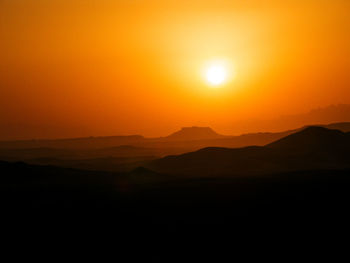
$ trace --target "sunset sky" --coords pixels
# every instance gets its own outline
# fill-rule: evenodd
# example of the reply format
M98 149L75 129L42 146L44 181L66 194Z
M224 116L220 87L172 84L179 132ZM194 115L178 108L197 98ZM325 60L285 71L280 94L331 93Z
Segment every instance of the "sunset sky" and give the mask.
M139 134L150 136L166 135L184 126L209 126L223 134L233 134L241 131L234 124L241 121L255 119L274 119L281 115L301 113L333 104L350 104L350 0L249 0L243 1L225 0L162 0L95 0L0 0L0 139L56 138L94 135ZM223 84L214 86L207 82L205 73L210 65L223 62L227 76Z

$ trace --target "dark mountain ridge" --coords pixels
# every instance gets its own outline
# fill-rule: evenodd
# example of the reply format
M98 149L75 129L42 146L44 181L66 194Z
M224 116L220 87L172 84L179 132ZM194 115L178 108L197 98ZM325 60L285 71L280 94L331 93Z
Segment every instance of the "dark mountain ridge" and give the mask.
M0 142L0 160L9 161L23 161L30 164L47 165L52 165L93 170L102 170L119 172L134 169L138 166L147 164L151 161L167 156L194 152L204 148L212 147L231 148L242 148L250 145L261 146L271 144L268 148L277 148L286 141L285 137L299 132L307 128L276 133L267 133L246 134L239 136L224 136L219 134L207 127L187 127L167 137L157 138L145 138L141 136L123 136L69 139L63 140L8 142ZM315 132L313 136L298 139L301 143L289 142L296 155L296 147L300 148L301 154L306 154L306 146L314 141L314 150L319 146L318 155L328 153L329 159L335 159L341 153L346 154L346 149L340 150L344 139L340 139L338 150L332 150L335 143L327 135L323 140L322 133ZM261 167L255 164L251 165L247 159L239 156L233 158L240 161L233 167L232 171L240 172L239 168L245 163L248 168L243 170L251 171L254 167L258 171L268 165L272 165L271 160L257 156L255 163L260 161ZM230 170L230 163L224 155L220 161L220 166L209 167L207 173L218 173L222 169ZM345 131L350 127L350 123L336 123L328 125L319 125L333 128L337 127ZM175 167L170 172L182 172L176 170L185 168ZM339 137L339 132L333 132L335 137ZM272 166L282 166L278 162ZM265 153L267 158L272 151ZM286 150L280 154L287 154ZM205 160L204 157L196 161ZM216 156L207 158L216 159ZM274 157L277 161L280 156ZM188 166L189 172L192 167ZM168 168L163 171L168 172Z
M337 130L329 129L322 127L312 126L302 130L299 132L290 135L267 145L267 147L273 148L278 149L276 148L288 150L298 148L314 150L319 149L328 149L333 148L337 149L342 148L347 148L349 145L349 133L345 133L341 131Z
M268 132L252 133L244 134L237 136L229 136L221 135L217 133L209 127L197 127L185 127L169 136L157 138L146 138L140 135L120 136L98 137L92 137L50 140L32 140L10 141L0 141L0 149L21 149L44 148L67 149L83 150L86 149L99 149L116 147L125 145L139 147L168 149L162 154L178 154L198 150L205 147L228 147L232 148L241 147L252 145L262 146L299 131L306 127L298 129L285 131L274 133ZM336 123L325 125L316 125L331 129L337 129L346 132L350 131L350 122L348 123ZM176 151L172 150L175 148L179 149Z
M0 161L0 197L4 218L9 218L6 224L13 234L13 230L24 222L33 219L28 225L37 233L40 228L46 232L54 226L62 226L65 217L70 223L74 218L79 226L84 225L84 232L94 226L101 232L101 226L106 226L106 233L110 233L110 226L116 226L116 237L123 228L130 237L130 230L150 229L152 235L157 231L164 233L164 224L173 230L176 225L186 233L196 225L200 232L207 231L210 225L217 232L217 226L222 225L221 231L226 233L229 227L233 228L235 235L240 227L244 232L256 225L268 229L269 235L274 226L279 233L283 227L292 226L304 233L314 226L317 232L327 227L334 232L334 226L341 226L341 232L348 226L349 218L346 208L350 199L349 189L350 181L350 133L318 127L309 127L265 146L252 146L234 149L217 147L211 147L180 155L167 157L145 163L124 173L114 173L82 170L89 166L90 160L81 161L81 170L61 167L30 165L23 163L10 163ZM134 150L134 147L122 146L116 150ZM49 221L47 216L50 212L54 215ZM105 160L101 159L101 165L106 166ZM76 225L72 226L72 230L76 229ZM305 225L306 220L311 223Z
M169 156L150 162L147 167L158 172L180 174L194 176L242 175L251 174L263 174L316 169L346 169L350 168L350 133L344 133L340 131L327 129L322 127L308 127L308 128L277 141L266 146L254 146L236 149L212 147L206 148L197 151L175 156Z

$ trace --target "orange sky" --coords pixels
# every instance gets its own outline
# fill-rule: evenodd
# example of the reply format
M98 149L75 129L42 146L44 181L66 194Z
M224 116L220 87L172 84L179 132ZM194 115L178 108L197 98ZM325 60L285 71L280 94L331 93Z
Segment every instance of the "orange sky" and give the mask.
M138 134L149 136L165 135L183 126L209 126L222 133L230 134L239 132L235 122L253 119L270 119L286 114L296 114L332 104L350 104L350 0L293 0L275 1L251 0L243 1L203 0L199 1L109 0L90 1L84 0L1 0L0 5L0 116L1 139L69 137L95 135ZM236 76L220 88L210 87L203 78L202 71L207 63L218 58L229 62Z

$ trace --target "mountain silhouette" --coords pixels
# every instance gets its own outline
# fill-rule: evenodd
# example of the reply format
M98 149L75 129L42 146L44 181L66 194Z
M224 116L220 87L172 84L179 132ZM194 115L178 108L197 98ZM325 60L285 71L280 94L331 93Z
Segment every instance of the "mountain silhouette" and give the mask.
M308 158L322 155L322 159L340 160L345 156L347 151L344 141L344 135L340 131L328 130L324 128L337 128L346 133L350 127L350 123L334 123L332 124L307 127L275 133L268 132L245 134L238 136L225 136L217 133L208 127L190 127L184 128L166 137L154 138L147 138L140 136L128 136L94 137L71 139L19 141L0 142L0 160L14 162L22 161L29 164L44 165L50 165L80 169L103 171L124 172L131 171L139 166L149 165L150 170L154 166L156 171L164 171L168 173L178 173L191 172L192 166L175 167L171 168L163 163L158 168L158 163L164 162L158 159L171 155L179 155L198 151L201 155L206 152L217 152L212 149L233 148L239 148L250 146L265 146L269 149L262 150L255 147L249 147L249 150L234 150L231 154L235 155L234 151L239 152L230 159L224 153L216 166L210 167L203 173L219 174L223 172L237 174L243 172L250 173L254 168L256 172L272 171L272 167L281 167L281 163L273 163L268 157L274 152L273 160L277 160L288 153L294 154L296 159L300 159L297 155L303 156L309 154ZM256 156L256 162L246 158L242 152L253 152L265 151L266 156ZM206 162L206 158L216 160L216 156L199 157L198 162ZM265 166L272 165L268 168L259 166L260 164ZM243 163L249 168L244 169ZM168 157L166 163L171 162ZM330 160L325 160L326 165ZM300 163L298 167L303 168ZM195 176L199 175L194 171ZM280 153L275 153L279 149Z
M312 126L305 129L299 132L292 134L274 142L267 145L267 147L278 149L290 150L300 148L298 149L311 150L321 149L324 150L334 148L340 149L349 146L349 134L341 131L337 130L328 129L323 127Z
M210 226L222 225L224 232L231 226L235 232L238 226L248 229L255 225L259 219L260 225L267 226L269 230L279 222L284 226L302 222L297 227L310 227L303 221L319 222L321 227L339 225L340 219L344 220L344 226L348 226L349 219L346 208L350 200L348 188L350 181L350 133L318 127L309 127L264 146L253 146L238 148L209 147L185 154L169 156L151 161L139 161L137 168L131 165L123 172L112 172L122 158L105 158L56 161L59 167L50 165L32 165L21 162L0 162L0 196L3 214L10 217L8 226L18 217L23 223L23 215L29 215L40 227L52 210L54 215L47 225L62 225L61 215L65 218L75 218L79 225L85 222L84 231L92 226L117 226L119 234L122 229L139 231L144 228L164 233L164 224L172 229L178 226L187 233L195 225L202 224L198 229L202 231ZM148 147L140 149L126 145L102 150L113 154L121 152L148 151ZM51 153L51 149L36 149L38 155ZM100 150L94 149L92 154L100 154ZM51 154L67 155L66 151ZM162 224L161 228L153 228L157 224ZM100 167L107 170L97 171ZM46 232L48 227L42 227ZM30 154L30 149L25 154Z
M165 138L165 139L170 140L199 140L216 139L226 137L224 136L219 134L209 127L198 127L195 126L191 127L184 127L180 130L166 137Z
M333 123L326 125L321 125L322 127L330 129L334 129L339 130L345 132L350 132L350 122L342 122L340 123Z
M226 147L233 148L249 146L253 145L258 146L263 146L282 138L307 128L306 127L274 133L270 132L249 133L236 136L225 136L217 133L209 127L185 127L180 130L166 137L148 138L139 135L121 136L93 137L78 138L51 140L33 140L11 141L0 141L0 159L10 156L23 155L23 151L18 154L14 151L8 151L12 149L26 149L25 155L30 157L31 148L33 151L33 155L38 155L39 151L42 153L47 152L51 157L59 158L62 156L76 158L77 153L80 156L83 150L98 150L102 153L104 157L127 152L126 145L129 147L136 147L140 148L128 151L133 152L138 156L144 155L145 148L156 153L158 157L174 154L179 154L198 150L207 147ZM337 129L346 132L350 131L350 122L346 123L336 123L324 125L317 125L331 129ZM94 158L96 154L87 156L85 151L84 158ZM23 158L16 158L12 160L23 160ZM101 153L97 155L101 158ZM43 148L38 151L37 148ZM62 151L63 149L68 151Z
M147 167L155 171L165 173L198 176L238 175L267 174L302 170L333 169L346 169L350 168L350 134L335 130L331 130L320 127L309 127L303 130L263 147L254 146L242 148L228 148L212 147L206 148L193 152L175 156L169 156L150 162Z

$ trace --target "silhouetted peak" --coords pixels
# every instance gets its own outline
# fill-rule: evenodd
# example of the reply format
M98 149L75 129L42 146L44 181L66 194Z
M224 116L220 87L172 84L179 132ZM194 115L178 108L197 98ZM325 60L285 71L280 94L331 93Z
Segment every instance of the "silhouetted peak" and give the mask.
M291 136L295 135L296 136L311 136L309 135L316 136L343 136L344 134L343 132L338 130L325 128L326 127L316 126L310 126L296 133L289 136Z
M201 127L194 126L190 127L184 127L180 130L172 134L165 138L177 140L194 140L209 139L213 139L222 137L224 136L217 134L214 130L209 127Z
M342 131L329 129L323 127L315 126L310 126L298 132L285 137L272 143L267 145L268 147L277 148L283 148L314 147L335 146L345 144L348 142L348 136L344 133Z
M332 123L327 125L323 125L321 126L329 129L334 129L339 130L343 132L350 132L350 122L343 122L339 123Z

